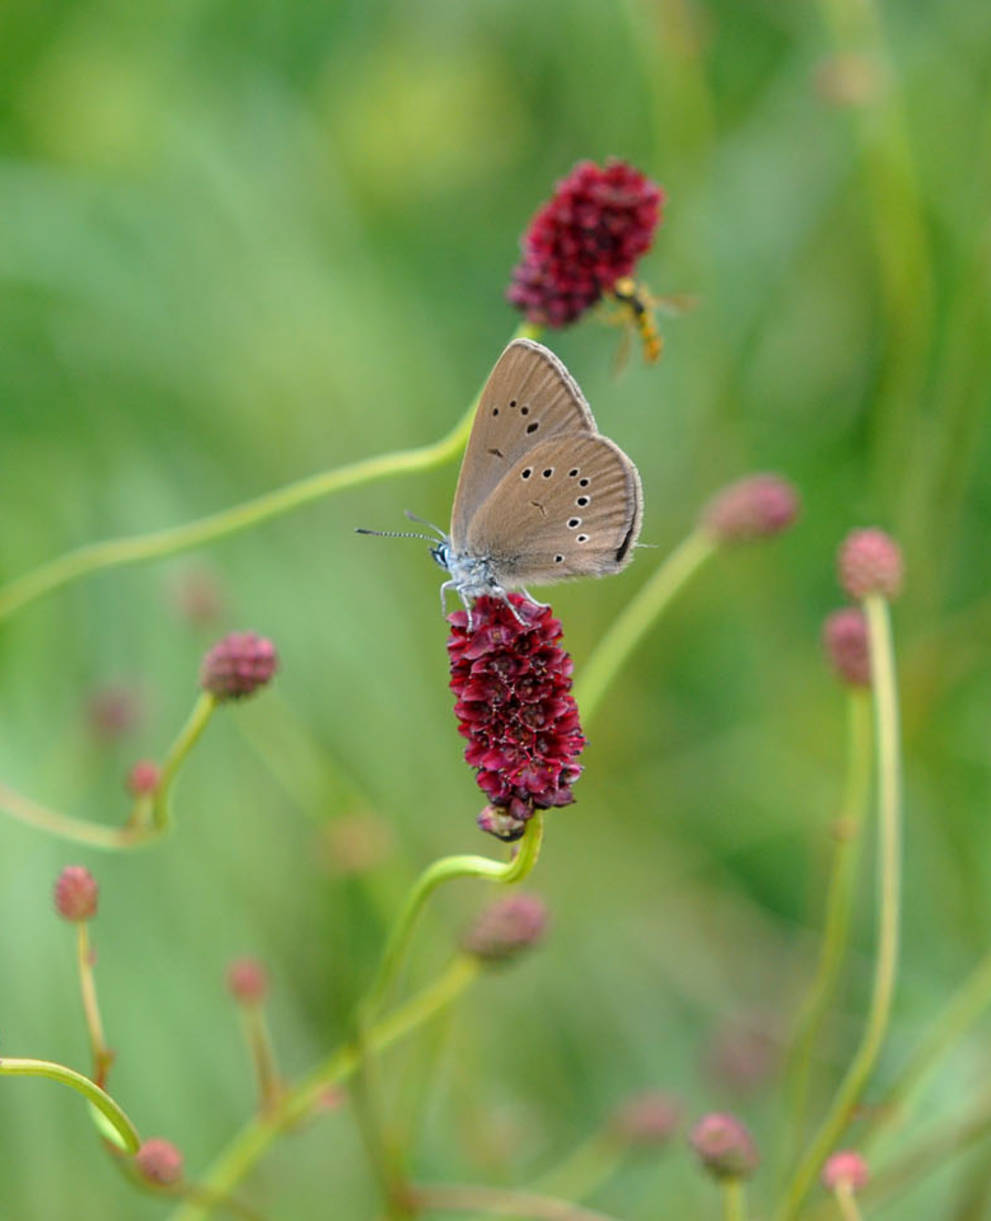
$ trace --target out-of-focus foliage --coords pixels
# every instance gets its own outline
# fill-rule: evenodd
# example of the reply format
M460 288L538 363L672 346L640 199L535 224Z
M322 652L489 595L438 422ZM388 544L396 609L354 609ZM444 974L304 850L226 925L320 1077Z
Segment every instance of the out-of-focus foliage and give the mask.
M575 808L552 814L535 885L554 912L547 946L467 996L442 1047L429 1031L385 1060L393 1107L417 1128L412 1161L423 1178L526 1183L564 1157L628 1093L655 1084L683 1094L688 1112L735 1106L770 1153L780 1108L775 1081L756 1080L742 1099L713 1074L712 1046L734 1022L786 1029L815 953L829 821L840 796L844 699L820 657L819 623L837 603L833 548L850 526L880 523L903 541L909 576L896 612L907 756L905 963L883 1080L990 941L989 702L991 455L988 442L991 27L983 0L909 5L698 0L415 2L8 0L0 13L0 575L8 579L81 542L181 522L347 459L439 437L459 416L516 323L502 296L526 219L576 159L623 155L667 188L666 221L642 271L654 292L697 295L695 311L666 321L663 362L612 373L618 333L589 321L549 339L582 383L602 426L639 462L646 493L645 541L671 547L712 490L749 469L783 470L803 489L804 519L785 539L721 557L677 605L613 689L594 729ZM287 1072L300 1071L347 1032L347 1013L413 872L442 852L488 850L473 822L480 803L451 715L436 572L420 545L357 537L352 526L399 527L404 506L443 523L457 472L452 467L347 493L188 557L100 575L31 606L0 629L0 776L41 800L108 823L124 817L123 773L138 756L157 757L191 704L201 652L227 628L253 628L275 639L284 663L274 691L216 718L180 783L175 836L145 854L96 856L5 820L0 826L0 1053L86 1062L70 937L51 912L50 883L65 863L87 863L102 881L97 968L118 1096L143 1131L175 1141L193 1178L249 1113L252 1088L223 978L227 961L249 951L272 968L272 1026ZM83 1106L53 1086L0 1082L0 1213L10 1217L157 1217L163 1205L133 1194L101 1152ZM372 1216L372 1187L346 1107L279 1144L243 1192L271 1217ZM592 1200L621 1218L705 1216L713 1195L683 1148L637 1162ZM622 577L554 592L577 667L664 553L646 550ZM840 1070L858 1033L872 936L868 853L852 968L822 1052L828 1076ZM987 1150L959 1160L877 1217L961 1216L987 1174ZM959 1113L985 1075L988 1049L978 1037L956 1051L933 1088L919 1132ZM440 898L417 939L416 978L441 960L482 897L467 883ZM98 738L85 719L92 693L114 683L136 691L140 717L119 738ZM223 604L209 624L191 625L176 593L192 579L216 581ZM374 864L359 875L341 873L348 852Z

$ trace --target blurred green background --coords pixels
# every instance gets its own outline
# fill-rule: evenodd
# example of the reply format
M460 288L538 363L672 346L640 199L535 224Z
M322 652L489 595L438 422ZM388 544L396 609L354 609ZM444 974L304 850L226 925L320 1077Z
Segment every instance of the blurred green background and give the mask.
M890 1076L946 996L988 947L991 928L989 482L991 35L986 4L644 0L275 2L8 0L0 11L0 572L7 580L85 541L181 523L327 466L440 437L460 415L517 322L502 297L527 219L576 159L623 155L666 187L666 220L640 272L655 292L697 294L696 311L662 323L668 347L660 366L612 371L619 333L590 320L548 339L580 380L603 428L638 461L647 497L643 539L669 549L718 486L750 469L782 470L802 488L805 514L791 535L716 559L622 674L594 728L575 808L550 814L546 850L530 886L549 900L555 923L546 947L513 972L481 981L447 1024L420 1035L384 1060L396 1111L411 1120L416 1174L428 1180L526 1184L560 1160L630 1092L657 1085L682 1095L688 1115L731 1106L772 1151L781 1095L774 1075L742 1085L713 1070L713 1047L743 1028L785 1030L814 961L829 835L842 783L845 698L820 657L820 620L838 604L833 548L851 526L881 524L904 543L910 578L895 614L908 760L905 949L895 1020L878 1081ZM287 1073L299 1072L346 1034L347 1013L407 884L437 854L497 849L473 827L481 803L452 718L435 570L421 545L357 538L353 526L400 527L403 507L445 522L456 477L454 466L349 492L186 557L98 575L30 606L0 630L0 774L7 783L78 816L119 823L127 808L120 778L137 756L160 756L193 700L200 654L224 630L251 626L276 640L283 662L275 690L215 719L181 779L175 836L145 854L99 855L0 820L0 1052L87 1064L69 930L53 916L49 888L64 863L87 863L102 883L97 972L109 1040L119 1054L110 1084L143 1132L176 1141L194 1178L250 1112L253 1090L222 972L234 954L257 953L273 971L272 1029ZM167 1206L129 1190L100 1149L82 1104L56 1085L13 1079L0 1084L0 1213L5 1217L160 1217ZM372 1217L377 1207L347 1107L279 1144L241 1192L267 1218ZM679 1145L626 1168L590 1201L620 1218L715 1216L718 1200ZM978 1147L870 1216L971 1218L991 1215L991 1149ZM664 550L613 580L554 591L577 669ZM870 975L871 853L864 858L854 954L821 1054L834 1075L855 1045ZM991 1070L985 1037L974 1036L943 1067L914 1136L961 1115ZM480 882L442 894L420 932L411 978L425 980L487 894ZM131 693L135 715L120 733L94 730L92 698L109 688ZM358 812L375 819L366 872L342 873ZM220 605L191 622L191 589ZM753 1189L759 1211L772 1175Z

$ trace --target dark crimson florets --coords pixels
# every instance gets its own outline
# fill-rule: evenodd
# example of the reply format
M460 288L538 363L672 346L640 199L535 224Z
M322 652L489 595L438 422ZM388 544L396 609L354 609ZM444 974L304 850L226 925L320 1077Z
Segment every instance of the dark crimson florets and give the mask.
M520 617L502 600L483 596L474 603L470 632L465 610L448 616L453 629L447 645L451 664L451 687L455 694L459 731L468 741L465 760L477 770L477 782L491 803L479 818L481 828L508 842L519 838L534 810L567 805L574 800L571 787L583 770L576 761L585 744L571 687L572 661L560 645L561 625L548 608L537 606L516 593L508 596Z
M624 161L610 159L601 167L590 161L579 162L556 186L552 198L537 211L522 239L523 258L514 270L506 298L533 323L560 328L574 321L615 285L616 281L631 274L638 258L649 250L665 198L662 189Z
M277 667L277 655L272 642L251 632L234 632L225 637L206 654L201 667L201 686L219 701L245 698L270 681Z

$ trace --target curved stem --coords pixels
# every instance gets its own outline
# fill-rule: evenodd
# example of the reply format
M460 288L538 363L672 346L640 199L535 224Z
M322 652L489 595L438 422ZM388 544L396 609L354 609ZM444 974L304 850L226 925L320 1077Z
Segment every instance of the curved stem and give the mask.
M666 559L615 620L587 661L575 686L575 696L585 723L594 715L607 688L656 620L678 592L717 549L717 545L710 536L699 529L687 536Z
M878 757L878 887L877 954L872 995L866 1025L861 1042L823 1122L796 1170L780 1215L787 1221L794 1218L818 1171L846 1127L877 1060L888 1025L896 978L899 932L901 844L901 808L898 711L893 649L887 603L877 594L863 600L868 625L874 696L875 732Z
M385 998L400 966L418 917L430 895L443 883L460 878L479 877L507 885L520 881L528 875L538 860L543 834L543 811L537 810L530 819L513 860L505 863L474 855L461 855L442 858L428 867L414 885L388 939L376 976L359 1007L361 1018L365 1023L373 1016Z
M186 524L140 535L90 544L64 554L0 588L0 621L34 600L77 579L103 569L167 557L228 536L338 492L402 473L428 470L454 460L464 447L474 416L477 396L463 417L442 439L427 445L368 458L310 476L230 508ZM523 323L512 337L539 337L542 328Z
M168 833L172 825L171 802L172 790L181 766L205 728L216 706L215 698L202 692L186 724L180 731L166 755L158 788L152 798L142 797L135 803L128 824L112 827L68 816L44 806L0 783L0 809L22 822L59 837L103 850L116 851L148 846Z
M861 1221L861 1214L851 1185L847 1182L842 1182L836 1185L834 1193L839 1209L840 1215L844 1221Z
M137 1130L121 1107L102 1089L84 1075L61 1064L40 1060L20 1058L2 1058L0 1062L0 1076L35 1076L56 1080L82 1094L101 1114L114 1130L123 1149L132 1154L136 1152L141 1142Z
M834 993L847 946L863 820L867 809L870 788L872 736L869 691L863 688L851 688L848 697L848 740L845 788L839 815L835 823L835 846L827 891L823 938L816 972L797 1025L787 1071L789 1100L787 1124L789 1152L803 1140L810 1080L815 1050L825 1016Z
M277 1137L310 1115L324 1093L353 1075L359 1066L359 1052L353 1044L347 1044L333 1053L287 1090L271 1112L257 1116L245 1126L200 1181L201 1189L210 1194L211 1199L185 1203L172 1214L171 1221L204 1221L220 1199L228 1195L255 1165ZM477 960L460 954L442 975L419 993L372 1026L367 1035L371 1051L380 1052L413 1031L454 1002L476 978L481 969Z

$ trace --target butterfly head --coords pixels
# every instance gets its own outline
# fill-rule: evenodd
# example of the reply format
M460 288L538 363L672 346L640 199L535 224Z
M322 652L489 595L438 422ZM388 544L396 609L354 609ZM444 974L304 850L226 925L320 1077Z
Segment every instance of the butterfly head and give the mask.
M430 555L439 566L448 571L450 570L450 541L446 539L430 547Z

